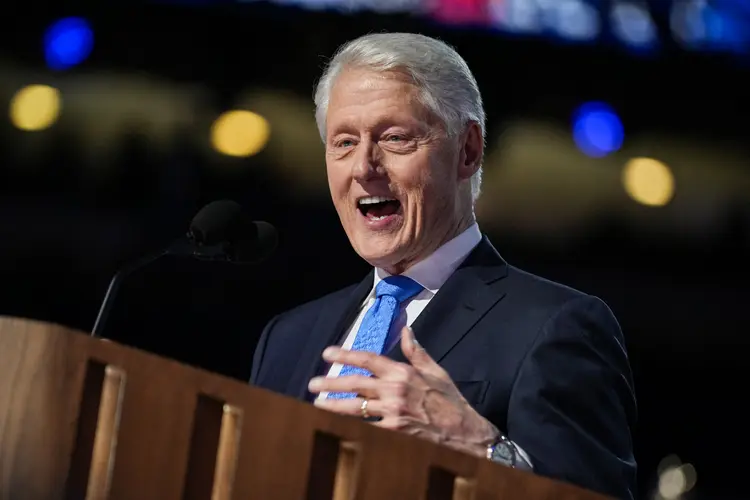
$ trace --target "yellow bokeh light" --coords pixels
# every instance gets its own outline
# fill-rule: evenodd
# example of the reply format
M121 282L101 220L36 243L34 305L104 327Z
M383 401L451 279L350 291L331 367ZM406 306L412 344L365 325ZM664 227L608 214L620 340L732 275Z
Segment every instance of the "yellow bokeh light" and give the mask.
M649 206L664 206L672 200L675 190L675 179L668 166L657 160L649 158L633 158L625 165L622 176L622 181L625 189L629 196L639 203Z
M692 464L684 464L677 466L670 466L663 470L659 476L658 488L659 498L666 500L676 500L680 498L694 487L696 483L697 477L695 469Z
M216 150L226 155L238 157L247 157L258 153L264 148L270 136L270 126L266 119L255 113L243 110L234 110L223 113L214 123L211 130L211 143Z
M60 92L55 88L44 85L30 85L19 90L13 97L10 104L10 118L14 126L22 130L31 131L37 131L45 129L53 125L59 116L61 105Z
M679 498L686 490L687 480L684 473L680 467L673 467L667 469L659 475L658 489L660 496L665 499L670 500Z

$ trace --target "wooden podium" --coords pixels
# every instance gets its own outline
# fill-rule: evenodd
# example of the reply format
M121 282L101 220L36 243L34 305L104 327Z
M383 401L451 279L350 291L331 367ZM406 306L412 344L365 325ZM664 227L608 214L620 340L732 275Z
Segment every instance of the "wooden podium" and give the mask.
M296 500L305 499L366 500L595 499L603 497L577 488L475 458L399 433L383 430L354 418L344 417L239 382L55 325L21 319L0 318L0 498L12 500L96 499L243 499Z

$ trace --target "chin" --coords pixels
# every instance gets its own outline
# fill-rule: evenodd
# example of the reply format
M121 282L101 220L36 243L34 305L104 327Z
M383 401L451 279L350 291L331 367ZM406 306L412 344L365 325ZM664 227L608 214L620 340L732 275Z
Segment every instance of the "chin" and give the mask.
M397 244L393 236L371 236L362 238L362 237L353 245L355 250L359 256L373 266L381 268L390 268L399 262L401 253L400 245Z

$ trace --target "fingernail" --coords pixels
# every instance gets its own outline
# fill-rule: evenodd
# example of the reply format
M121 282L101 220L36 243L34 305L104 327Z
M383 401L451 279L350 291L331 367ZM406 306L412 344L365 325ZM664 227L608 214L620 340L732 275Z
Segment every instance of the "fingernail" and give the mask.
M323 352L323 357L329 360L334 358L339 349L336 347L327 347Z
M308 389L311 391L315 391L319 390L322 384L322 379L319 377L315 377L310 380L308 385Z

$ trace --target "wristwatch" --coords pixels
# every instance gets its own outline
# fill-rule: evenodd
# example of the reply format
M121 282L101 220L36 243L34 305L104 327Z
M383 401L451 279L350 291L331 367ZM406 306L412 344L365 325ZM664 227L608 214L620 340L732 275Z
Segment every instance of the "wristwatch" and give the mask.
M491 461L505 465L512 468L516 468L518 454L515 446L507 437L500 433L487 447L486 454L486 458Z

